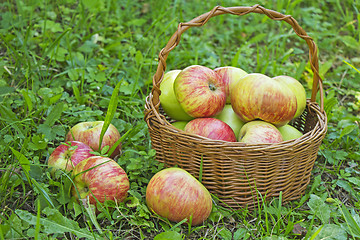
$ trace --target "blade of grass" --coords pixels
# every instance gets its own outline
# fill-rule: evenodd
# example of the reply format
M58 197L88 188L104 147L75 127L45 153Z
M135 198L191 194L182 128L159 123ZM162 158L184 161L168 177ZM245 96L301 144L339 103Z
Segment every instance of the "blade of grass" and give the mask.
M116 143L110 148L107 155L110 156L121 142L123 142L123 141L127 136L128 135L130 134L133 129L131 129L133 128L129 129L126 133L122 135L120 139L118 139Z
M101 151L101 147L103 139L104 136L115 114L117 108L118 102L118 95L120 87L122 83L123 79L121 79L117 84L114 89L112 93L112 94L107 111L104 122L104 124L101 131L99 143L99 149L97 150Z
M60 33L60 37L59 35L52 44L47 49L43 55L43 56L47 56L55 47L65 35L66 34L71 30L72 30L71 28L67 28L61 35Z
M38 198L37 203L37 214L36 221L35 230L34 239L39 239L40 227L41 226L40 223L41 213L40 209L41 209L40 201Z

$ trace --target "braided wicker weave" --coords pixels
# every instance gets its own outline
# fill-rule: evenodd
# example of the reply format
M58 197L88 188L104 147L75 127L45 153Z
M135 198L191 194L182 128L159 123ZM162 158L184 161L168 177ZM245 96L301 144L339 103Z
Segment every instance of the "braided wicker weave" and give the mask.
M232 7L226 8L218 6L186 23L180 23L177 30L172 36L165 47L160 51L158 68L153 78L153 87L146 99L145 112L145 120L148 125L152 146L156 151L156 159L169 167L176 165L188 171L196 178L202 171L202 182L210 192L218 197L223 205L233 208L247 207L252 209L258 201L262 202L263 198L278 197L282 192L282 199L286 201L298 199L304 192L310 180L311 172L318 153L319 147L327 131L327 119L324 109L322 80L319 75L318 70L317 46L292 16L282 14L257 5L250 7ZM307 99L307 107L303 114L291 123L295 127L305 134L297 139L274 144L248 144L237 142L228 142L213 140L179 130L171 125L167 116L160 111L159 88L166 69L166 60L170 52L179 44L181 35L188 29L192 27L202 26L212 17L224 14L230 14L242 16L249 13L266 14L270 19L284 21L291 25L297 35L306 41L309 48L309 59L314 76L311 99ZM316 103L317 92L320 92L320 104Z

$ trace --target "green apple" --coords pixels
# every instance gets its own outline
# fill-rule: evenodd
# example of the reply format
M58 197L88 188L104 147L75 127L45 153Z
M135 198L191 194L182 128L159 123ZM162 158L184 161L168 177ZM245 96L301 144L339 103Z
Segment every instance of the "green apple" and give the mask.
M185 121L190 120L193 118L187 114L182 108L175 95L173 85L174 81L177 76L181 71L182 70L172 70L166 73L165 73L162 81L160 85L160 87L161 93L159 97L161 105L166 114L171 118L175 120L181 121Z
M283 142L284 141L295 139L300 137L304 134L303 133L299 131L299 130L292 126L288 124L285 125L278 128L283 138Z
M231 104L226 104L223 110L217 115L214 118L221 120L229 125L233 130L236 136L237 139L241 128L244 124L245 122L242 121L233 110Z
M184 130L185 126L188 122L189 121L178 121L171 123L173 126L181 130Z
M293 91L296 96L297 102L297 110L294 116L294 118L296 118L300 116L303 112L306 106L306 91L302 84L297 80L296 79L289 76L283 75L279 76L277 76L272 79L274 79L281 83L285 84L286 85Z

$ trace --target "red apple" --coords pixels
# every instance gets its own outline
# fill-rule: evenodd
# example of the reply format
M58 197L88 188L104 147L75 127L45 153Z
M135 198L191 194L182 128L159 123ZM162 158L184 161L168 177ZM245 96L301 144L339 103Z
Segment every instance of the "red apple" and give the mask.
M226 102L226 97L225 84L215 71L206 67L198 65L192 65L182 70L177 76L174 82L174 90L176 97L184 111L189 115L195 118L200 117L210 117L215 115L222 110Z
M77 164L83 160L96 155L89 153L93 151L89 146L84 143L76 141L72 141L67 143L63 143L56 148L55 149L51 154L49 157L48 162L48 166L53 168L60 169L67 171L71 171Z
M72 127L68 133L67 133L65 141L71 141L76 140L84 143L91 147L95 151L99 151L99 145L101 132L104 122L105 121L94 121L92 122L83 122L79 123ZM110 124L107 130L104 135L101 146L101 149L106 146L109 146L109 150L120 138L120 133L114 125ZM121 144L119 144L111 155L110 157L113 158L119 154L121 149Z
M306 91L302 84L296 79L289 76L281 75L282 76L277 76L272 79L276 79L275 80L286 85L292 90L296 97L297 101L297 110L294 116L294 118L296 118L300 116L303 112L305 110L306 104Z
M297 108L297 102L295 94L287 86L265 75L257 73L251 73L253 74L248 74L241 79L232 90L231 95L231 104L235 112L242 120L246 122L258 119L280 126L284 125L294 118Z
M174 222L179 222L186 218L189 220L192 215L192 220L191 225L194 226L203 223L209 216L212 210L212 199L210 194L206 188L195 178L185 170L178 168L167 168L157 173L153 176L148 184L146 191L146 203L150 210L162 217Z
M219 74L219 75L223 80L225 84L226 88L227 101L225 102L230 103L231 101L230 94L231 90L241 78L248 74L246 72L240 68L229 66L225 66L223 67L219 67L214 69L215 72Z
M215 140L221 140L225 141L234 142L237 140L235 134L233 130L229 125L222 121L218 119L214 118L197 118L188 122L185 127L184 131L187 132L195 134Z
M127 196L130 184L126 172L113 159L101 156L93 156L82 161L76 165L73 171L74 180L74 185L72 189L72 194L78 199L84 199L89 198L90 204L96 205L96 199L102 203L106 200L111 200L119 202L122 202Z
M226 104L224 108L220 113L213 117L220 120L221 120L230 126L233 130L235 134L235 135L237 139L241 128L244 124L244 123L239 117L233 110L231 104Z
M278 143L283 141L282 136L279 130L273 124L258 120L248 122L244 124L240 131L239 138L239 142L251 143L255 144L260 143Z
M177 76L181 71L182 70L172 70L164 74L162 81L160 85L161 94L159 97L161 105L165 113L171 118L175 120L181 121L185 121L193 119L193 118L186 113L182 108L180 104L176 98L173 85L174 85L174 81Z

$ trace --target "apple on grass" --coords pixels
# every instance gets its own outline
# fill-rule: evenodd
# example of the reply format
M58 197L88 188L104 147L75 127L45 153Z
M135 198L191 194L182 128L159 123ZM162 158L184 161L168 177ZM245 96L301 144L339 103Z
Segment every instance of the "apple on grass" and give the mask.
M284 142L285 141L299 138L304 135L303 134L303 133L299 131L299 130L292 126L288 124L285 125L278 128L282 136Z
M98 200L101 204L106 200L110 200L120 202L124 201L127 196L130 185L127 174L120 166L117 162L110 158L101 156L93 156L82 161L76 165L72 173L74 177L73 181L74 185L72 191L73 196L78 199L85 199L89 198L89 203L95 206Z
M225 84L217 73L213 70L204 66L196 65L192 65L182 70L177 76L174 82L174 89L175 95L182 108L186 113L194 118L203 117L210 117L219 113L225 105L226 101L226 95Z
M57 169L61 169L67 171L71 171L77 164L83 160L95 155L90 152L94 152L93 151L89 146L84 143L77 141L69 141L71 142L63 143L54 149L54 150L49 157L48 162L48 166Z
M258 119L271 123L277 126L281 126L286 124L291 120L292 120L297 110L297 100L295 95L287 85L279 82L265 75L257 73L251 73L243 77L234 87L231 92L231 104L236 114L245 122L247 122Z
M272 79L276 79L275 80L286 85L291 89L296 96L297 102L297 110L294 116L294 118L296 118L300 116L302 114L306 107L306 91L302 84L296 79L289 76L283 75L279 76L277 76Z
M255 121L248 122L244 124L240 131L238 141L241 142L254 144L261 143L278 143L283 141L282 135L281 134L277 127L270 123L258 120L253 120Z
M162 81L160 85L160 89L161 93L159 97L161 105L165 113L171 118L175 120L181 121L185 121L193 119L193 118L186 113L182 108L180 104L176 98L173 85L174 85L174 81L177 76L181 71L182 70L172 70L170 71L165 73L163 77Z
M229 66L222 66L224 67L219 67L214 69L215 72L219 74L219 75L223 80L225 84L226 88L227 101L225 102L229 103L231 102L230 95L231 90L241 78L248 74L248 73L240 68Z
M210 194L206 188L195 178L185 170L173 167L162 170L154 175L149 182L146 191L146 202L149 209L162 217L174 222L179 222L186 218L190 221L192 226L198 225L204 222L210 214L212 210L212 199Z
M213 117L220 120L221 120L230 126L233 130L237 139L241 128L244 124L244 123L237 115L233 110L231 104L226 104L224 108L220 113Z
M185 127L184 131L187 132L195 134L215 140L220 140L232 142L236 142L237 139L233 130L229 125L222 121L218 119L214 118L195 118L187 123Z
M101 131L105 121L94 121L92 122L81 122L73 126L67 134L65 140L66 141L72 141L76 140L84 143L91 147L94 151L98 151L105 147L105 146L109 146L109 150L115 145L120 138L120 134L116 127L112 124L110 124L102 139L101 149L99 149L99 146ZM119 144L113 152L110 157L113 158L119 154L121 149L121 144Z

